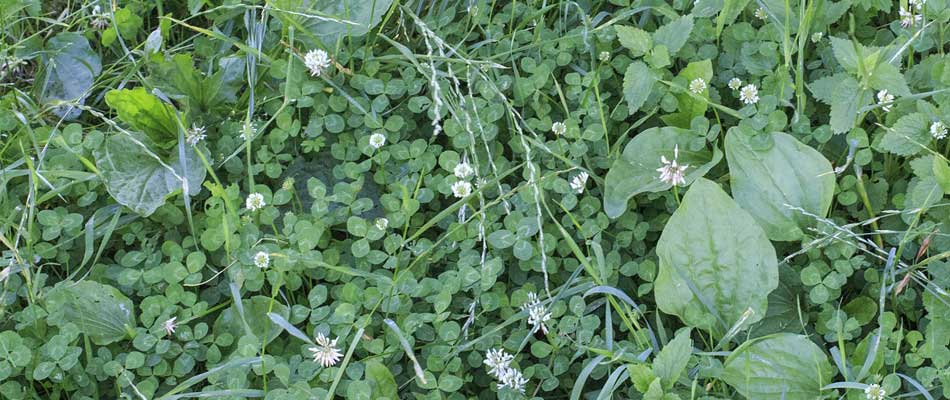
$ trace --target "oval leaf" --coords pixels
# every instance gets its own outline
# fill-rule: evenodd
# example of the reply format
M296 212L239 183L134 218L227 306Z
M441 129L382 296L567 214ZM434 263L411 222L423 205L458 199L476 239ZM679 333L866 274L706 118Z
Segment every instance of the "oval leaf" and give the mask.
M751 399L766 399L809 400L820 398L821 388L830 382L834 372L827 356L819 347L805 336L787 333L782 333L747 342L735 350L725 363L722 379L745 397Z
M59 284L49 292L46 298L46 307L50 315L49 321L54 325L59 326L69 323L73 323L97 345L107 345L125 338L130 331L136 326L133 303L117 289L111 286L91 281L76 282L66 281Z
M747 309L752 308L754 314L745 321L752 324L766 314L768 294L778 287L778 272L775 251L764 232L750 215L742 209L714 182L701 178L696 180L684 196L682 203L666 224L657 245L659 260L659 272L655 282L655 294L657 305L663 312L679 316L687 325L720 333L738 321Z
M814 224L813 219L787 206L798 207L818 216L825 216L832 203L835 185L835 176L830 163L822 154L787 134L778 132L772 133L773 145L767 149L759 149L750 143L750 134L740 129L731 129L725 138L725 149L730 175L732 192L736 202L753 216L771 240L780 241L800 240L803 235L803 228Z
M688 150L693 141L705 139L688 130L672 127L651 128L635 136L626 146L621 157L614 162L607 174L604 201L605 211L610 218L617 218L626 211L628 200L635 195L644 192L656 192L669 190L672 186L659 180L659 174L656 170L661 167L661 156L672 159L675 146L679 145L679 163L689 165L685 178L687 185L705 174L722 159L722 154L718 149L695 151Z
M88 41L82 34L73 32L63 32L53 37L47 42L44 54L43 61L47 68L43 77L42 84L37 86L41 89L40 99L45 103L62 101L69 102L75 102L82 105L94 83L95 78L101 73L101 61L99 55L91 49ZM67 105L54 108L53 113L67 120L77 118L82 110Z

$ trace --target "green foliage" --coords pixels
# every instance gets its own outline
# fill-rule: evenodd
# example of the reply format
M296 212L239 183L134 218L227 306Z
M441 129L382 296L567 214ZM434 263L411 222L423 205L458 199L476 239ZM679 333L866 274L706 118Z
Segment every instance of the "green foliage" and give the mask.
M734 351L724 363L723 380L747 398L783 398L797 400L821 398L822 388L831 381L833 370L826 354L806 336L784 333L756 339L745 343Z

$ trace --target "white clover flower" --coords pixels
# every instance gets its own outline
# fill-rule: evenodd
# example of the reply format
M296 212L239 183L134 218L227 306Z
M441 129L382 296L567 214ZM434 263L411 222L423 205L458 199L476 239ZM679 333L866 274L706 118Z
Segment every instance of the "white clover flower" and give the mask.
M811 41L814 43L818 43L823 37L824 33L822 32L816 32L811 35Z
M176 321L177 317L172 317L164 322L163 324L163 328L165 331L167 336L174 334L177 327Z
M472 186L470 182L460 180L452 184L451 189L455 197L460 198L464 198L470 195L472 191Z
M703 92L707 88L707 84L705 80L701 78L696 78L690 82L689 87L690 92L695 94L699 94Z
M312 49L305 54L304 61L305 66L309 69L311 76L319 76L330 66L331 62L330 58L327 52L321 49Z
M521 372L513 368L506 368L498 375L499 382L496 387L500 390L506 387L523 394L528 380L524 378Z
M743 87L740 91L740 100L747 105L756 104L759 100L758 92L757 88L754 84L750 84Z
M259 193L255 192L250 194L246 199L246 208L251 211L256 211L262 208L266 205L263 195Z
M737 90L741 87L742 83L741 79L735 77L731 79L730 79L728 83L728 87L733 90Z
M664 155L661 155L661 163L664 165L656 170L661 173L659 178L662 182L676 186L685 185L685 172L688 167L688 164L678 165L678 145L674 145L674 156L673 160L666 159Z
M266 269L269 265L270 258L269 253L262 251L255 254L253 259L254 263L257 267L262 269Z
M754 15L757 18L761 20L766 20L768 16L764 8L759 7L755 12Z
M880 385L876 384L870 384L865 388L864 392L867 400L884 400L886 397L886 391Z
M947 136L948 132L948 128L944 123L940 121L936 121L931 124L930 128L930 132L933 138L938 140L943 139Z
M570 182L570 186L577 194L581 194L584 192L589 175L587 172L583 171L578 174L579 175L574 176Z
M514 357L513 355L507 353L502 349L490 349L486 355L483 362L489 369L488 373L493 376L499 379L504 371L510 368L509 366Z
M186 131L185 139L186 143L192 146L196 146L198 143L206 138L206 129L193 124L191 129Z
M108 27L111 21L111 12L102 12L100 5L94 5L92 12L92 19L91 24L93 28L100 29L104 29Z
M559 136L565 134L567 129L566 125L562 122L554 122L552 125L551 129L553 133Z
M307 349L313 353L314 362L320 363L325 368L335 365L340 360L343 355L337 346L338 338L331 340L322 333L317 333L315 338L316 346Z
M540 298L533 292L529 292L527 302L521 306L521 310L528 313L528 324L532 326L532 333L537 331L539 328L544 334L548 334L548 330L545 323L551 319L551 314L541 302Z
M601 52L600 52L598 57L601 62L605 62L609 61L611 57L611 53L607 51L603 51Z
M369 137L369 143L374 149L378 149L383 147L386 141L386 136L381 133L375 133Z
M455 166L453 172L456 177L460 179L466 179L470 177L474 172L474 170L468 162L462 161Z
M908 0L908 4L913 7L917 9L915 10L921 11L926 3L926 0Z
M918 14L914 14L912 11L908 11L905 7L901 6L899 10L900 23L903 28L907 28L913 25L922 20L922 15Z
M388 226L389 222L387 218L377 218L374 223L377 229L381 230L385 230Z
M878 104L886 104L881 108L885 112L889 112L894 104L887 104L891 103L896 99L893 95L888 93L885 88L877 93Z

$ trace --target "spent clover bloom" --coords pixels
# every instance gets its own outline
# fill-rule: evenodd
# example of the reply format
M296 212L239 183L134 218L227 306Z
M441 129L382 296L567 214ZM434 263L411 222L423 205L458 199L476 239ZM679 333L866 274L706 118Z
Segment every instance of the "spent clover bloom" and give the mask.
M386 136L381 133L375 133L369 137L369 143L374 149L378 149L384 146L386 140Z
M540 298L533 292L529 292L527 301L521 306L521 310L528 313L528 324L532 326L532 332L536 332L539 328L544 334L548 334L548 330L545 323L551 319L551 314L541 302Z
M528 380L524 378L521 372L513 368L506 368L499 374L498 379L500 381L497 386L499 390L507 387L512 390L523 394Z
M740 99L743 103L748 105L755 104L759 101L758 91L757 87L753 84L749 84L744 87L740 90Z
M932 123L929 129L931 134L933 138L938 140L943 139L947 136L948 132L948 128L942 121L937 121Z
M921 11L926 3L926 0L908 0L908 5L913 6L916 10Z
M824 34L823 32L816 32L811 35L811 41L814 43L818 43L823 38Z
M163 325L163 329L165 330L166 336L170 336L170 335L174 334L177 327L176 321L177 317L172 317L164 322Z
M319 77L330 65L331 61L327 52L321 49L312 49L305 54L304 61L305 66L309 69L311 76Z
M195 125L192 125L192 128L187 131L185 138L186 143L192 146L196 146L198 143L206 138L206 128Z
M884 400L886 397L886 391L880 385L876 384L870 384L865 388L864 392L867 400Z
M735 77L731 79L730 79L728 83L728 87L733 90L737 90L741 87L742 83L741 79Z
M255 192L250 194L246 199L246 208L251 211L256 211L262 208L266 205L263 195L259 193Z
M912 11L908 11L905 7L901 6L899 10L900 23L902 27L907 28L913 25L922 20L922 15L916 14Z
M587 172L582 171L578 175L574 176L570 182L570 186L572 190L574 190L577 194L581 194L584 192L589 175Z
M338 338L331 340L322 333L317 333L315 338L316 346L308 348L314 358L314 362L320 363L325 368L335 365L339 361L342 356L342 354L337 346Z
M268 253L263 251L259 251L261 252L256 253L253 259L255 265L259 268L264 269L269 266L270 257Z
M460 179L466 179L470 177L474 172L474 170L468 162L462 161L455 166L453 172L456 177Z
M377 229L381 230L385 230L388 226L389 222L387 218L384 218L380 217L382 218L377 218L374 223Z
M765 9L760 7L754 12L755 17L761 20L766 20L767 18L767 14L765 10Z
M663 182L675 186L685 185L685 172L688 167L688 164L678 165L678 145L674 145L674 155L673 160L666 159L665 155L661 155L661 163L664 165L656 170L661 173L659 179Z
M888 93L885 88L877 93L878 104L887 104L882 107L883 112L889 112L893 105L888 103L892 103L895 99L893 95Z
M108 27L110 23L111 17L111 12L101 12L101 6L97 5L93 7L91 24L94 28L99 29L104 29Z
M470 182L464 181L458 181L454 183L450 186L454 196L458 198L464 198L470 195L472 191L472 186Z
M562 122L554 122L551 128L552 132L559 136L565 134L567 129L566 125Z
M507 353L502 349L490 349L486 355L483 363L489 368L488 373L493 376L500 379L502 373L509 369L509 366L514 357L513 355Z
M695 94L699 94L706 90L707 86L706 81L701 78L696 78L690 82L689 87L690 92Z

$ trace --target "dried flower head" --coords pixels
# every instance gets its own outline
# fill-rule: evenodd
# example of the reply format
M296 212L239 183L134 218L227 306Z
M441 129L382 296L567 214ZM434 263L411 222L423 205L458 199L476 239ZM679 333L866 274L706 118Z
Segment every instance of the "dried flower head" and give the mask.
M340 360L343 355L337 346L338 338L331 340L322 333L317 333L315 338L316 346L310 348L307 350L311 351L314 358L314 362L320 363L325 368L333 366Z
M256 211L262 208L266 205L263 195L259 193L255 192L248 195L246 199L246 208L251 211Z
M498 377L499 383L496 385L499 390L507 387L512 390L523 394L528 381L521 372L513 368L507 368L501 372Z
M665 155L661 155L661 162L663 165L656 170L661 173L659 179L663 182L675 186L685 185L685 172L688 167L688 164L678 165L678 145L674 145L674 156L672 161L665 158Z
M551 314L541 302L540 298L533 292L529 292L527 302L521 306L521 310L528 313L528 324L532 326L532 332L535 332L540 329L545 334L549 333L545 323L551 319Z
M584 192L589 175L587 172L583 171L578 174L572 178L570 182L570 186L577 194L581 194Z
M378 149L384 146L386 141L386 136L381 133L373 133L369 139L369 143L374 149Z
M689 87L690 92L695 94L699 94L706 90L707 84L705 80L701 78L696 78L690 82Z
M472 186L470 182L460 180L452 184L451 189L455 197L460 198L464 198L470 195L472 191Z
M253 259L255 265L259 268L264 269L268 267L270 259L269 253L263 251L259 251L261 252L256 253Z
M330 66L331 62L330 58L327 52L321 49L312 49L305 54L304 59L305 66L309 69L311 76L320 76Z
M166 336L170 336L170 335L174 334L175 331L177 327L176 321L177 317L172 317L164 322L163 325L163 329L165 330Z
M911 10L910 12L906 7L901 6L899 10L900 23L903 28L907 28L914 25L922 20L922 15L916 14Z
M747 105L756 104L759 100L758 92L757 88L754 84L750 84L743 87L740 91L740 100Z
M192 146L196 146L198 143L206 138L206 130L204 127L200 127L196 125L192 125L192 128L186 131L185 139L186 143Z
M896 99L893 95L888 93L886 89L877 92L878 104L887 104L882 107L883 112L889 112L894 104L890 104Z
M814 43L818 43L823 38L824 34L823 32L816 32L811 35L811 41Z
M99 5L94 5L92 12L92 17L91 24L93 28L98 29L103 29L107 28L110 24L111 20L111 12L107 11L104 13Z

